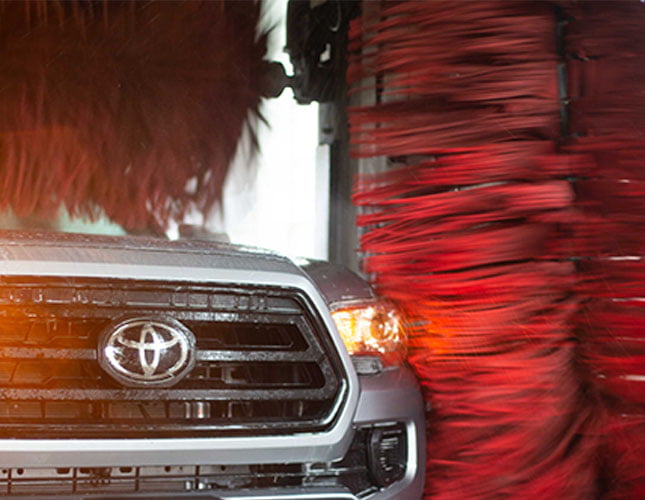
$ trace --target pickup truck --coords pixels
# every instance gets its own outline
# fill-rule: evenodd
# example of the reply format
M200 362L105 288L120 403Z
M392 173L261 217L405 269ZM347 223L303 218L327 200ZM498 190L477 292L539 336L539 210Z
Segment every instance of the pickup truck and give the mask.
M114 237L3 230L0 234L0 496L21 499L96 500L165 499L262 500L285 499L353 500L419 499L423 491L425 407L416 381L402 357L403 336L394 307L379 299L362 279L341 267L318 261L293 261L273 253L212 242L125 236Z

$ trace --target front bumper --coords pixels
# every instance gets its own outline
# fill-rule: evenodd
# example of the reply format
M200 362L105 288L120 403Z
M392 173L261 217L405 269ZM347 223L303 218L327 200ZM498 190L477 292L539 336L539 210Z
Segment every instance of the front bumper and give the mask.
M245 439L242 447L235 439L79 440L0 440L0 496L42 500L43 496L60 500L146 500L167 498L229 500L323 499L418 500L423 490L425 433L424 405L415 378L407 368L387 370L378 375L359 377L360 388L358 404L351 426L322 452L319 446L308 448L307 443L319 443L319 437L305 434L297 436L298 446L290 446L285 438L262 437ZM351 470L347 455L357 456L364 452L355 447L356 437L367 429L385 424L399 424L405 429L406 444L405 473L401 479L386 487L356 487L363 493L354 492L344 483L333 484L335 476ZM243 479L251 476L258 466L268 476L273 466L282 468L276 476L291 478L282 485L249 488ZM246 468L238 487L231 476ZM199 477L185 472L196 470L198 474L203 471Z

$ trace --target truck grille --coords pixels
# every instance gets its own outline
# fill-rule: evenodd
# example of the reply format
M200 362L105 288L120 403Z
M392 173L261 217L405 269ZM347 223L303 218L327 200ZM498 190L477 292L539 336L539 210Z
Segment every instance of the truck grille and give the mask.
M319 431L332 425L345 398L347 385L337 354L307 298L298 290L280 287L252 287L94 279L30 278L5 278L0 283L0 436L28 438L191 437L206 436L274 434ZM196 336L196 364L188 376L171 388L128 388L122 386L103 371L97 360L98 339L105 328L120 318L130 316L176 318Z

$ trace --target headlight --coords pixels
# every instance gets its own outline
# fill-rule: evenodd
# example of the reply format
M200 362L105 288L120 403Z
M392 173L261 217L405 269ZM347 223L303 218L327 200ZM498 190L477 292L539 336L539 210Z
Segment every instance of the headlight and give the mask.
M403 363L405 356L405 336L399 314L392 304L378 301L360 302L337 303L332 309L332 317L350 355L379 355L384 365L397 365Z

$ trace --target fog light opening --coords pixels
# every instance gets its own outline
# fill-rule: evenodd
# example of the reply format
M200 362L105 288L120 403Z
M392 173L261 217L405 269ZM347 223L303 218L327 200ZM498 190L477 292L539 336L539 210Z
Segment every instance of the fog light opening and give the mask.
M380 487L386 487L400 480L404 477L406 471L407 453L407 439L405 426L402 424L393 424L395 425L381 426L372 428L368 440L368 463L370 472L375 483Z

